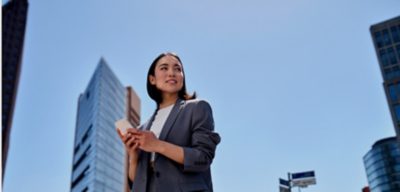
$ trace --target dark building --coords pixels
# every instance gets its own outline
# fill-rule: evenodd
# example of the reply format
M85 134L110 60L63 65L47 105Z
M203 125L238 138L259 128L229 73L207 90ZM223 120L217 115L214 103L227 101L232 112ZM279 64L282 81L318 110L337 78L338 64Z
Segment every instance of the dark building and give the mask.
M383 79L383 84L387 99L395 130L397 137L400 142L400 16L394 18L371 26L370 30L374 44L380 67Z
M400 123L400 16L396 17L371 26L370 30L381 71L383 79L383 84L394 126L397 137L393 137L382 139L376 142L364 157L363 159L369 185L369 191L374 192L389 192L400 191Z
M127 118L133 126L138 126L140 122L140 99L131 87L124 87L107 64L104 59L101 59L85 91L79 96L75 134L71 181L71 192L94 191L102 191L113 192L130 191L126 188L127 184L127 157L124 146L116 132L115 121L123 118Z
M19 79L21 68L25 31L27 19L28 1L26 0L12 0L3 5L2 10L2 173L3 179L6 168L7 157L10 139L10 135L12 123L14 108L16 101Z
M378 141L373 145L371 150L365 155L363 159L369 185L369 190L372 192L391 192L400 191L400 149L396 137L389 137Z

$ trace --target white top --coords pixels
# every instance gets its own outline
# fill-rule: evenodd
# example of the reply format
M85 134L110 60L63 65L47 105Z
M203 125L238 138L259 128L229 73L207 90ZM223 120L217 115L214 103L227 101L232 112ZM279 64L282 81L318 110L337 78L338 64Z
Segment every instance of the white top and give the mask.
M173 104L171 105L158 110L151 127L150 130L154 133L157 138L159 138L160 134L165 123L174 105ZM155 159L155 154L156 153L152 152L151 157L151 158L152 163Z

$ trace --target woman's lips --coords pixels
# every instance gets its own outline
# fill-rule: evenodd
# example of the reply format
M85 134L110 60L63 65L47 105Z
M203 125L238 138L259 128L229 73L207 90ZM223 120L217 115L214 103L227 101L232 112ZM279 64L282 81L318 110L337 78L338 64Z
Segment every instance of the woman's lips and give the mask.
M177 81L172 79L170 80L165 81L168 83L177 83Z

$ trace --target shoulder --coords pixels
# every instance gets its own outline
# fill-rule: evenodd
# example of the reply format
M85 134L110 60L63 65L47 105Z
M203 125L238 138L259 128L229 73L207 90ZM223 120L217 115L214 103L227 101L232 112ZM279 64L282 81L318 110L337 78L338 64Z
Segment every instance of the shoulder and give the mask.
M184 101L184 106L182 107L186 110L191 111L198 113L206 112L207 113L212 113L212 109L211 106L208 101L201 99L191 99L193 100L188 100Z
M184 102L185 107L202 108L210 108L211 110L211 106L208 101L201 99L190 99L192 100L187 100Z

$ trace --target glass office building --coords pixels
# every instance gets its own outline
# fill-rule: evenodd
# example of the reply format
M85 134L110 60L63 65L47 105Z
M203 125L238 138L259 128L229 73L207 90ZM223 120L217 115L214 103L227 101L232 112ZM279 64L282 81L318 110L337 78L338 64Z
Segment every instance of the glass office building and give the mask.
M6 169L6 164L8 153L14 108L16 101L22 61L24 43L24 39L27 20L28 8L28 0L10 0L2 6L2 180Z
M390 137L378 141L373 145L371 150L365 155L363 159L369 185L370 192L395 192L400 191L400 149L396 137Z
M140 100L132 88L123 86L109 67L103 58L101 59L85 91L79 96L76 123L75 137L73 155L71 182L71 192L94 191L120 192L126 190L124 187L127 181L126 172L126 156L124 147L116 132L114 122L119 119L124 118L128 118L135 127L140 123Z
M396 134L400 142L400 16L393 18L388 20L371 26L370 30L374 44L380 67L384 83L383 83L393 122Z
M367 175L370 192L391 192L400 191L400 147L399 143L400 139L400 16L396 17L371 26L370 31L380 67L383 80L383 84L394 126L397 137L392 137L379 140L373 145L371 150L364 156L364 164Z

